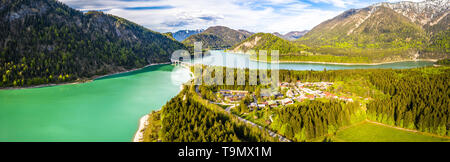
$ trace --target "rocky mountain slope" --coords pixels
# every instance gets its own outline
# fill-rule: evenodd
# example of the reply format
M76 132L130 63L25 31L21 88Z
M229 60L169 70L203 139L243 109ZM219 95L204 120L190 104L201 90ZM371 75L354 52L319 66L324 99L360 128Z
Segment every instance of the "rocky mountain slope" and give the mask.
M83 13L67 6L55 0L1 0L0 5L0 71L1 77L0 87L25 86L81 80L95 76L137 68L153 63L167 62L172 52L178 49L185 49L184 45L166 36L143 27L119 17L98 12Z
M230 47L244 40L249 37L252 33L247 31L241 30L237 30L231 29L227 27L221 26L215 26L207 29L203 32L198 34L192 35L182 42L186 45L191 46L196 42L202 42L203 44L203 48L214 49L225 49Z
M230 49L236 52L244 52L250 50L280 50L280 54L284 56L279 60L290 61L338 62L341 63L374 63L423 59L437 59L448 58L450 54L449 9L449 0L429 0L422 2L417 2L379 3L360 9L351 9L337 16L318 25L308 32L302 37L292 42L287 41L285 42L273 37L276 35L280 38L285 38L285 36L278 33L270 34L256 34Z
M314 28L298 41L309 46L319 48L314 52L325 53L334 53L331 51L342 51L349 52L345 49L372 49L379 50L386 49L400 51L400 53L407 53L407 57L415 58L419 57L426 58L448 57L450 51L448 43L449 33L449 0L428 0L423 2L380 3L360 9L352 9L345 12L332 19L325 21Z

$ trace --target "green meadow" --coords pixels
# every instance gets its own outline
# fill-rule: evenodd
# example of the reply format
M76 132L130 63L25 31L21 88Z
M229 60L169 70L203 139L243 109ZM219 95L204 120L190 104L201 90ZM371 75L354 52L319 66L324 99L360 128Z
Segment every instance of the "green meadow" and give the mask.
M337 142L450 142L450 138L444 138L428 135L421 133L407 131L389 127L372 123L367 122L363 122L344 129L337 132L335 136L332 137L332 141Z

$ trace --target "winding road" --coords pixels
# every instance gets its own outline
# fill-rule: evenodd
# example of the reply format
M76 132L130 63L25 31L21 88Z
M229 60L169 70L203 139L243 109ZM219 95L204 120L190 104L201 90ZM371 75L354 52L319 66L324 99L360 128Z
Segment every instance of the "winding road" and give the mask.
M266 130L269 134L271 136L279 139L280 141L285 142L291 142L291 141L283 136L272 131L264 128L261 126L250 121L240 117L236 115L231 113L230 110L236 106L237 105L233 105L226 108L226 111L232 115L233 115L239 119L240 120L244 122L253 126L255 126L259 128L260 129Z
M247 120L236 115L231 113L231 109L235 107L237 105L233 104L232 105L226 108L225 111L234 116L240 120L244 122L253 126L255 126L259 128L260 129L266 130L269 134L271 136L279 139L280 141L285 142L292 142L292 141L279 134L276 133L259 125ZM197 94L201 96L199 93L198 86L199 85L195 85L195 90ZM214 104L218 104L219 103L215 103L210 101L210 103Z

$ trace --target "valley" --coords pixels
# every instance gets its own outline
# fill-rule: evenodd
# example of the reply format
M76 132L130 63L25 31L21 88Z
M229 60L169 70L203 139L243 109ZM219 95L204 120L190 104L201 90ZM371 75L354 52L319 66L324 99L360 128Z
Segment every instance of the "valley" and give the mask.
M450 62L449 0L426 0L419 2L376 2L359 8L337 7L344 12L333 14L337 10L326 9L329 19L325 20L322 15L316 15L322 21L310 24L315 17L304 13L302 5L280 11L284 3L267 8L270 4L254 5L262 2L232 3L233 8L214 4L200 10L188 3L163 5L168 2L152 1L112 1L107 5L99 1L35 0L1 0L0 8L0 142L274 142L450 142L450 100L449 96ZM307 8L328 2L307 1ZM277 50L280 57L271 57L272 50ZM227 13L220 13L221 7L227 8ZM188 6L188 12L179 9ZM171 56L182 53L185 57ZM201 49L193 46L202 43ZM288 12L293 20L285 17ZM315 13L319 10L306 10Z

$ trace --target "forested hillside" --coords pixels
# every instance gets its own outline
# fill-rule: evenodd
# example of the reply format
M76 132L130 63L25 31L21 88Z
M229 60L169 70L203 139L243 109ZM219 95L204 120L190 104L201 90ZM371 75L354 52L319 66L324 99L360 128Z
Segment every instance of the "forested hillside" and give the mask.
M379 89L390 96L387 98L377 98L367 106L367 113L370 119L378 121L387 124L421 131L440 135L442 136L449 135L450 131L450 89L449 91L450 70L447 68L443 70L433 69L403 70L405 71L377 71L370 75L370 81Z
M193 46L195 42L202 42L203 44L203 48L212 49L226 49L244 40L249 37L252 33L242 30L234 30L227 27L221 26L215 26L207 29L201 33L193 35L190 36L183 41L184 44L188 46Z
M98 12L83 13L73 9L55 0L2 0L0 7L0 71L1 77L0 87L26 86L82 80L90 77L142 67L148 64L169 61L170 54L175 50L185 48L184 45L164 35L147 29L141 26L119 17Z
M296 44L287 40L283 39L272 34L266 33L258 33L251 36L242 42L231 47L231 50L235 52L246 52L249 50L255 50L256 52L260 50L266 50L270 53L271 50L279 50L279 53L284 55L288 54L292 54L301 53L301 51L304 51L307 47L303 45Z
M217 105L210 104L206 101L198 97L193 90L189 90L187 87L178 95L172 99L164 106L162 108L160 112L156 112L158 120L158 122L150 121L151 125L146 129L144 141L157 141L158 139L164 142L246 142L254 142L273 141L277 140L269 136L267 132L239 121L234 117L220 110ZM156 124L160 128L154 128Z
M200 33L204 31L203 29L198 29L196 30L180 30L176 32L172 33L174 38L178 41L181 42L187 38L188 37L192 35Z

